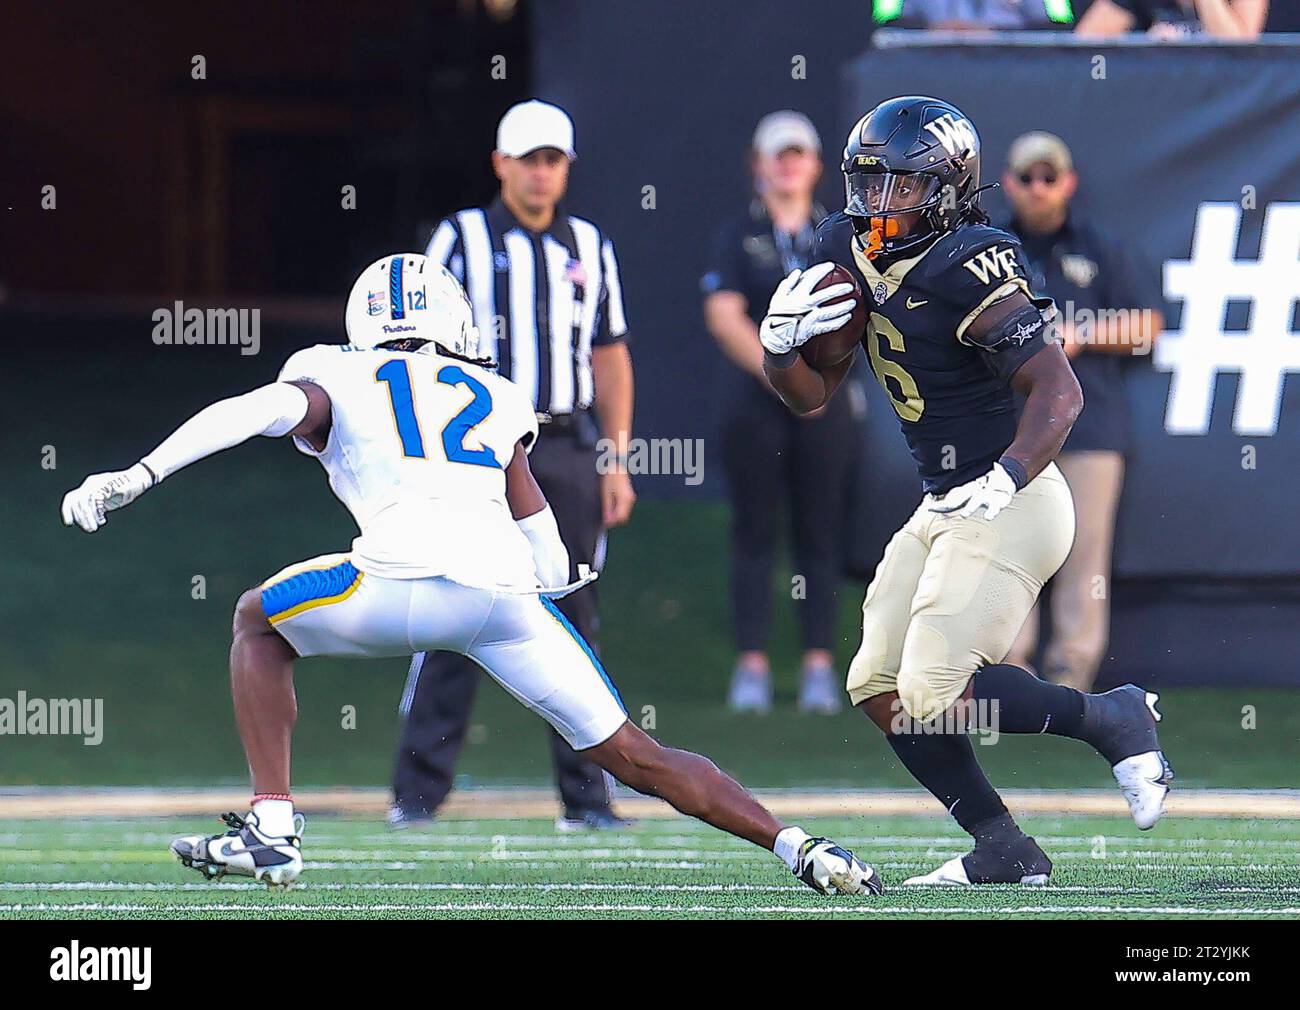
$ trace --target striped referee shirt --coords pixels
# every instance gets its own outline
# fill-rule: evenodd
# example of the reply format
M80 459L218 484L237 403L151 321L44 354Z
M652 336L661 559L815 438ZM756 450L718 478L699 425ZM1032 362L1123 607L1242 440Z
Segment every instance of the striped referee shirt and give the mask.
M481 330L483 353L498 360L501 373L531 394L537 410L557 417L591 407L594 394L590 349L626 339L627 331L619 273L613 245L595 224L579 217L557 213L549 229L539 233L524 228L499 197L487 207L462 210L441 220L433 232L425 254L448 268L464 285L471 301L475 325Z

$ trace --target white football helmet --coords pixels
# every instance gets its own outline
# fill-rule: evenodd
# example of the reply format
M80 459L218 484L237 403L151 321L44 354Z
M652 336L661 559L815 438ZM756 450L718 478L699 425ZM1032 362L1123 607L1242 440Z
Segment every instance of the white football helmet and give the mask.
M344 315L349 344L360 349L370 349L390 341L406 339L423 339L464 358L479 358L479 332L473 324L471 306L462 287L447 270L419 254L403 253L387 255L362 271L351 290Z

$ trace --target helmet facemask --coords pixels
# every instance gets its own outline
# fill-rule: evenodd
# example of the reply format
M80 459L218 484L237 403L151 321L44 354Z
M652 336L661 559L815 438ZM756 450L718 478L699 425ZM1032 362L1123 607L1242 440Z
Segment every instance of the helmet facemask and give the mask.
M848 135L841 163L846 189L846 211L870 258L913 256L969 220L981 219L976 202L979 189L980 139L972 124L959 109L947 102L929 96L900 96L880 103L860 119Z
M925 172L866 171L845 174L846 203L845 211L860 236L868 259L881 255L893 256L918 247L950 227L944 199L944 187L938 176Z

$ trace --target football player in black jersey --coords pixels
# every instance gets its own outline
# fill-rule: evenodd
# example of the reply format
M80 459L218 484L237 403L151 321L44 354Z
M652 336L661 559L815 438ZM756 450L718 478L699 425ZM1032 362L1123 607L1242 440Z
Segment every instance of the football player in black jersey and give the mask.
M884 732L899 759L974 839L973 851L908 884L1046 883L1052 862L1016 824L977 763L967 729L1068 736L1092 744L1110 764L1139 828L1150 828L1160 818L1172 773L1157 740L1155 696L1131 684L1096 696L1051 684L1003 661L1046 580L1060 567L1072 545L1075 518L1069 489L1053 461L1083 406L1079 385L1052 328L1053 303L1030 292L1024 258L1016 238L990 226L978 206L980 141L973 125L956 107L935 98L904 97L883 102L854 125L843 155L847 206L823 220L817 230L812 269L792 273L778 288L761 329L767 375L789 407L800 414L818 409L835 393L853 358L818 372L797 351L808 339L846 324L845 284L814 290L836 262L854 273L868 304L863 341L872 368L893 405L921 475L924 498L914 514L888 544L863 604L863 639L846 681L851 700ZM1013 390L1027 399L1018 419Z

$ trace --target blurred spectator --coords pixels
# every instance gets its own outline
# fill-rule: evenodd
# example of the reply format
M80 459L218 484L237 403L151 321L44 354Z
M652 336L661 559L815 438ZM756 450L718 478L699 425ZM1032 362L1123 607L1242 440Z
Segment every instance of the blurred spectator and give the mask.
M1223 39L1254 39L1263 31L1268 13L1268 0L1095 0L1079 21L1076 29L1081 35L1110 36L1133 32L1145 32L1156 38L1174 38L1203 33Z
M1131 432L1121 364L1126 357L1148 353L1163 324L1160 293L1151 281L1134 270L1122 248L1086 221L1083 213L1070 205L1079 183L1067 145L1053 133L1037 132L1023 135L1012 144L1002 182L1014 215L1007 229L1020 236L1032 272L1031 287L1051 295L1057 303L1063 340L1084 393L1084 408L1057 461L1073 492L1077 517L1075 546L1050 585L1052 637L1044 651L1043 672L1047 679L1086 691L1091 688L1108 642L1111 552L1116 514ZM1038 639L1039 609L1034 608L1006 661L1028 667Z
M877 26L895 28L915 28L949 30L986 30L1019 29L1049 30L1055 28L1067 28L1074 24L1075 17L1071 0L873 0L873 20Z
M797 579L794 595L804 649L798 699L800 710L833 713L841 707L842 683L832 666L845 503L858 432L848 396L835 397L817 418L798 418L782 404L764 377L758 328L774 289L787 272L810 265L814 227L826 212L814 203L814 191L822 173L821 144L813 124L801 113L780 110L761 119L754 134L751 164L755 194L746 211L720 231L702 285L707 328L737 368L730 385L723 431L723 458L733 516L732 605L738 655L728 699L732 710L768 711L773 696L767 643L771 622L774 556L783 501L788 509Z

